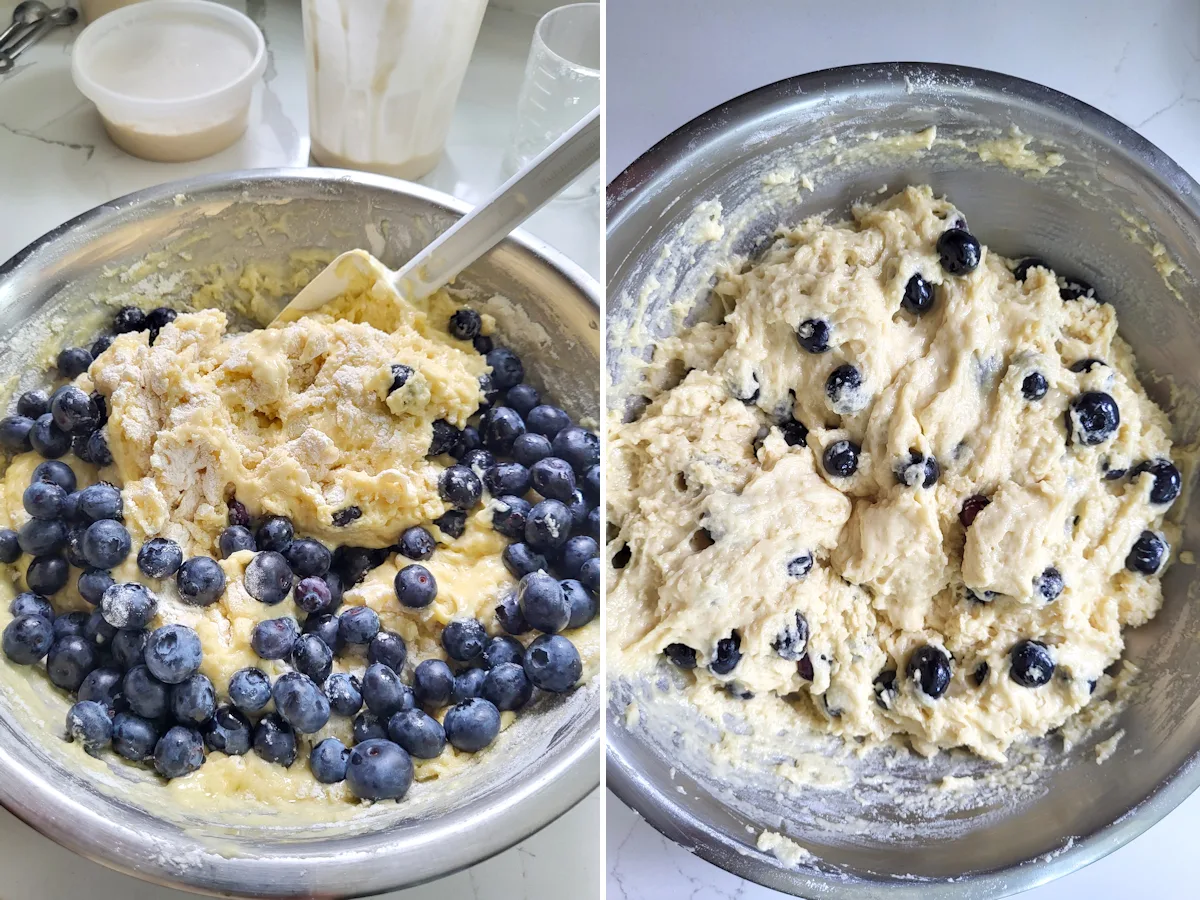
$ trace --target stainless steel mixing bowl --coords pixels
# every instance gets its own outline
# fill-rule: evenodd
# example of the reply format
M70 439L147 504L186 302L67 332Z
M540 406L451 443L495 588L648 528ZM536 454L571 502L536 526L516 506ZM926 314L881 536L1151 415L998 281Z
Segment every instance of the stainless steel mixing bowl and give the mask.
M0 659L0 803L43 834L93 860L155 882L223 895L272 896L360 896L422 882L477 862L518 842L563 813L599 784L599 686L593 682L518 719L493 748L452 781L416 788L403 803L375 804L363 818L340 822L304 822L298 810L258 819L241 809L209 814L184 811L153 778L114 759L108 771L82 770L64 741L30 727L29 700L17 701L7 683L20 672ZM149 256L149 280L181 298L197 283L191 272L235 277L248 262L288 269L294 249L317 247L336 253L362 245L394 268L470 208L443 193L387 178L332 170L262 170L209 176L148 189L105 204L72 220L29 246L0 268L0 337L5 375L44 367L35 335L69 329L89 311L88 295L137 290L138 278L123 280L112 273ZM504 336L523 355L533 380L579 417L598 413L599 287L579 268L537 240L518 232L459 277L459 287L478 298L504 294L531 319ZM47 684L40 691L51 727L60 727L67 701Z
M875 64L812 73L763 87L704 114L659 143L609 184L607 230L609 408L623 411L638 392L628 364L675 327L671 303L704 295L722 255L763 247L778 226L821 211L845 214L851 202L908 184L928 183L963 210L975 235L1007 256L1037 253L1063 272L1085 277L1118 309L1123 336L1135 349L1145 385L1171 415L1181 444L1195 443L1200 393L1200 307L1194 278L1200 274L1200 206L1197 183L1147 140L1101 112L1054 90L995 73L940 65ZM942 816L914 811L855 785L869 801L855 814L834 804L815 812L826 792L811 790L784 809L764 789L716 779L626 720L627 684L618 679L609 687L607 784L664 835L733 873L783 891L810 897L992 897L1015 893L1084 866L1129 841L1163 817L1200 783L1200 647L1196 642L1191 567L1177 562L1164 579L1165 607L1149 625L1127 634L1126 656L1144 671L1132 701L1116 722L1063 754L1057 740L1047 740L1048 766L1029 775L1024 790ZM755 849L753 836L764 828L781 829L815 854L816 861L794 869ZM724 237L688 240L689 219L698 203L715 200L721 204ZM1186 496L1173 510L1185 527L1184 549L1196 550L1200 507ZM1126 731L1113 756L1099 768L1094 746L1119 728ZM909 778L935 780L950 764L943 759L910 767ZM992 143L1014 127L1033 140L1021 153L1017 142ZM642 700L637 723L654 718L654 704ZM938 130L931 147L914 134L932 126ZM795 188L805 173L812 175L812 190Z

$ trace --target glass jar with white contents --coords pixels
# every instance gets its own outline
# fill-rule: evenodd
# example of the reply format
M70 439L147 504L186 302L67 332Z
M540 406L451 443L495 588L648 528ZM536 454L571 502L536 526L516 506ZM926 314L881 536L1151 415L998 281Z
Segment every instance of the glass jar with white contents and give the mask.
M312 158L321 165L359 169L410 179L420 177L435 167L442 153L456 102L486 6L486 0L303 0L303 19L307 61L309 120Z

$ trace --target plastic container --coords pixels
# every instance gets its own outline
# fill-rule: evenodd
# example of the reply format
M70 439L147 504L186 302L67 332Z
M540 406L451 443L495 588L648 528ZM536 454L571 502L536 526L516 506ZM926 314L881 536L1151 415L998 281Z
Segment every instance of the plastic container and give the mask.
M308 77L309 122L312 158L321 165L365 170L407 179L417 178L433 169L441 157L459 92L486 7L484 0L303 0L303 15Z
M74 44L71 73L79 90L96 105L112 140L125 151L145 159L170 162L194 160L219 152L234 143L245 131L254 88L267 65L263 33L247 16L208 0L157 0L113 10L85 28Z

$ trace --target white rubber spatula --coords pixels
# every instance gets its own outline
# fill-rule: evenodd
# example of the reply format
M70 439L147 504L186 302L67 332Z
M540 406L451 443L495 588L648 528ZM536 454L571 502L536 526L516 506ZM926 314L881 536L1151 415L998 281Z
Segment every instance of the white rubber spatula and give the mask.
M366 276L389 281L402 297L416 300L433 294L494 246L600 159L600 128L598 107L507 181L496 192L423 249L398 271L389 270L362 249L340 254L289 302L273 321L288 323L340 296L355 282Z

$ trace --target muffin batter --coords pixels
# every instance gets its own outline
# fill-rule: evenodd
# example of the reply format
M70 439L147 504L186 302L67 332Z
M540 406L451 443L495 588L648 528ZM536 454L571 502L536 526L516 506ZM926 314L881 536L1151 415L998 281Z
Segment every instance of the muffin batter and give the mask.
M734 702L752 728L773 735L805 729L868 744L903 739L922 755L960 746L999 761L1014 741L1044 735L1088 704L1097 681L1122 652L1122 630L1150 620L1163 601L1159 577L1178 535L1162 519L1179 490L1166 416L1147 396L1135 376L1133 354L1117 334L1116 312L1083 284L1066 281L1035 262L1019 266L974 243L954 206L924 188L910 188L879 205L856 207L850 224L811 219L781 237L760 260L715 285L723 323L702 323L660 344L647 371L645 412L610 428L608 456L608 634L610 666L628 673L675 665L690 701L716 718ZM1163 460L1149 473L1138 465Z

